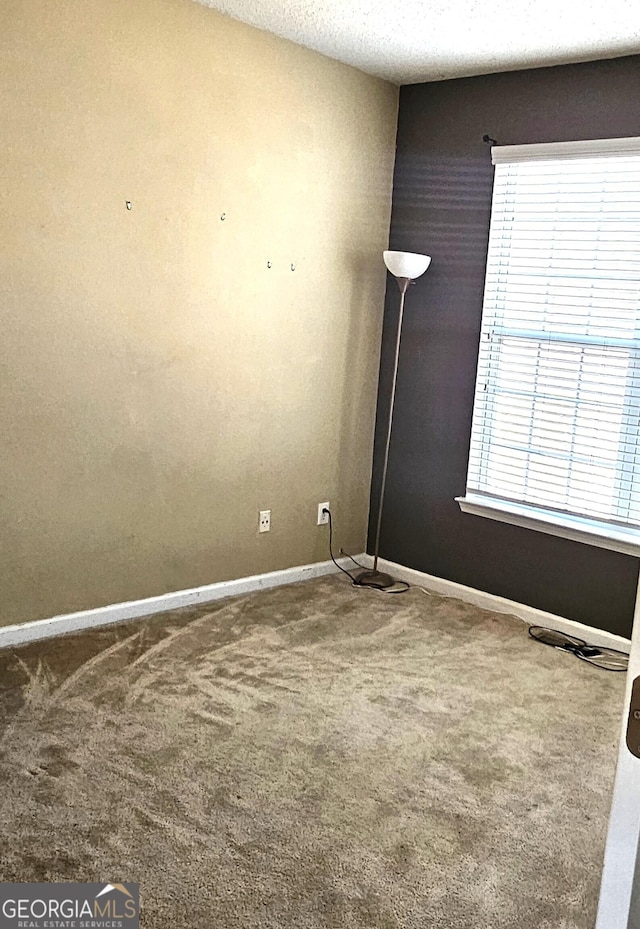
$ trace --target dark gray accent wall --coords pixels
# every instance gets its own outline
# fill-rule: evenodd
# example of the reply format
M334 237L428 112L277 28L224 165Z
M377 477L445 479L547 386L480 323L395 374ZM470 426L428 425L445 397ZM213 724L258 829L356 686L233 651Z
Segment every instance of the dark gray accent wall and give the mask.
M431 268L408 290L380 554L401 564L623 635L630 635L638 572L636 558L462 513L453 498L464 493L480 326L493 175L489 147L481 141L486 132L501 144L513 144L640 135L640 56L584 64L522 71L402 87L401 93L390 247L432 255ZM373 543L383 444L387 420L390 373L399 297L395 282L389 277L386 299L372 491L370 551Z

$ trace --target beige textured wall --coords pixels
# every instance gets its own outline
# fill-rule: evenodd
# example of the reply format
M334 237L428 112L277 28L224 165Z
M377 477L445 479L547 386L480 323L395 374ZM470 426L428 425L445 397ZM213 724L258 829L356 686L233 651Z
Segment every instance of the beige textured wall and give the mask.
M315 527L316 503L330 499L338 525L338 544L364 549L385 272L379 255L388 235L398 89L185 0L4 0L0 13L0 438L0 624L23 621L327 558L327 530ZM272 532L257 535L258 509L272 508Z

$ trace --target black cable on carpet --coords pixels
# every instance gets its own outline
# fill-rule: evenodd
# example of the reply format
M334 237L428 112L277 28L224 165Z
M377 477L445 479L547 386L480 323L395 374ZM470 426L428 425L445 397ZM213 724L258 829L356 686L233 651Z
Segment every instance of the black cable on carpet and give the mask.
M628 668L628 655L621 651L604 647L589 645L583 640L558 631L538 626L531 626L528 631L530 636L535 640L541 643L567 652L601 670L617 672L626 672Z

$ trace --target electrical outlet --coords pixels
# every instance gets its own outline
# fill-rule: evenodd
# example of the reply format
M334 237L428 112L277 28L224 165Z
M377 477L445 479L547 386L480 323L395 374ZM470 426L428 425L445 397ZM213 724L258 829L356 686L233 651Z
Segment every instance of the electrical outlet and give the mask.
M324 509L329 510L330 508L330 504L327 500L327 502L321 503L318 504L317 521L317 525L325 525L329 523L329 517L328 513L323 512Z
M264 510L259 512L259 532L261 533L270 531L270 524L271 510Z

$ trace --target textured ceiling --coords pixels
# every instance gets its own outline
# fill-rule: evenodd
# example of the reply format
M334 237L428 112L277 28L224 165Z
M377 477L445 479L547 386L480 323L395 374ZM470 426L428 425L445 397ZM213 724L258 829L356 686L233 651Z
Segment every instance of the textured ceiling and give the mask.
M490 3L479 0L198 0L233 17L381 77L402 84L546 65L613 57L640 52L640 0L494 0Z

